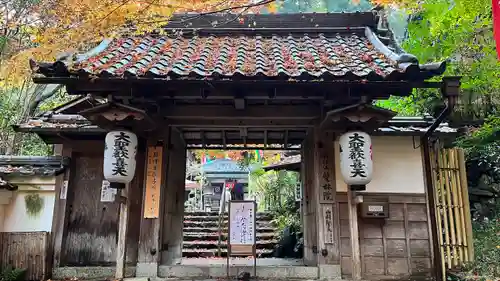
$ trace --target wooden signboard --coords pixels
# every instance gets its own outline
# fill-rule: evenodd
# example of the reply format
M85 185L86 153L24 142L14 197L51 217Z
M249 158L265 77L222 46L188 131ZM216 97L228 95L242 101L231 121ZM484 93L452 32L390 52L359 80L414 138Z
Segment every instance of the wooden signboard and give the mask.
M254 259L254 276L256 276L256 201L243 200L245 201L229 201L229 217L228 240L227 269L227 275L229 279L230 265L230 257L240 255L252 255Z
M333 214L332 205L330 204L321 204L321 208L323 213L323 223L324 239L324 243L327 244L333 244L334 242L334 233L333 218Z
M156 146L152 147L148 147L147 152L146 182L145 193L144 218L159 218L160 200L160 191L162 176L162 168L163 150L162 146Z

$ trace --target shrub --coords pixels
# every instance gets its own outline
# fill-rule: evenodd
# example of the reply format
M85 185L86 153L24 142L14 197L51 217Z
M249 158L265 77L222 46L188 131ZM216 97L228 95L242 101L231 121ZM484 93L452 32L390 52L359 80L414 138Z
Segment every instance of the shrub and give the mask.
M495 219L488 219L482 222L474 222L474 239L475 261L471 266L474 273L479 275L491 277L498 278L500 277L500 216L497 215Z
M0 281L23 281L25 276L26 270L26 269L15 268L11 266L6 266L0 273Z

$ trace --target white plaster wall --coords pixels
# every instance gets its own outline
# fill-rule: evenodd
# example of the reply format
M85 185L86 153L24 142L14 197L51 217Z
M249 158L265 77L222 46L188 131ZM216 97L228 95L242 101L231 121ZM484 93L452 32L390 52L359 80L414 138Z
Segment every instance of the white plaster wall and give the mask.
M389 193L425 193L424 182L424 178L421 152L420 148L414 149L412 137L394 136L372 136L373 174L373 179L367 186L366 192ZM347 192L347 187L343 180L340 172L339 157L339 146L337 141L335 144L335 167L337 191L342 192ZM418 138L415 145L418 146Z
M0 231L7 232L12 232L51 231L53 214L55 199L55 177L18 177L16 178L9 178L9 181L14 184L18 185L18 190L13 192L12 191L12 196L7 204L3 205L3 227ZM39 214L33 217L27 214L25 203L25 196L33 193L38 193L42 198L44 203L42 209Z
M10 203L11 204L5 205L5 215L4 219L3 232L19 232L42 231L51 232L53 209L54 209L55 195L55 191L15 191ZM28 215L26 211L24 196L33 192L38 192L43 199L44 203L43 208L37 216L33 217Z

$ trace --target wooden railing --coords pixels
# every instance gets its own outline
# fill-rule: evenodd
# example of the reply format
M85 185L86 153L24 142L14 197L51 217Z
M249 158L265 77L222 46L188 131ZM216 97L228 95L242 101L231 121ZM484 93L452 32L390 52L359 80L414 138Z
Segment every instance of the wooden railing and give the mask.
M44 280L48 277L47 258L50 241L50 233L46 232L0 232L0 268L4 268L10 266L14 268L26 269L25 280Z
M463 150L455 148L453 149L443 149L437 150L431 153L431 162L433 166L433 177L436 214L438 233L437 237L440 247L440 254L441 264L443 275L448 270L463 266L467 263L473 261L474 256L471 217L468 193L467 178L465 167L465 159Z

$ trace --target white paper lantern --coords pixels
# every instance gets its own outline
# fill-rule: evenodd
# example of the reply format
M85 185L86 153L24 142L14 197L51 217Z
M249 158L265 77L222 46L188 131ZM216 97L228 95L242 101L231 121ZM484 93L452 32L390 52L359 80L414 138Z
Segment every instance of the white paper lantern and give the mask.
M345 182L349 185L366 185L371 181L373 172L372 149L371 138L367 133L359 131L353 131L343 134L340 138L339 142L340 146L340 161L341 173Z
M127 131L111 131L106 136L105 141L104 162L103 166L104 178L110 182L121 183L130 183L134 177L136 166L136 160L137 146L138 142L137 137L134 133Z

